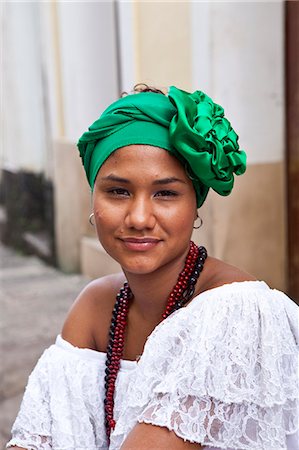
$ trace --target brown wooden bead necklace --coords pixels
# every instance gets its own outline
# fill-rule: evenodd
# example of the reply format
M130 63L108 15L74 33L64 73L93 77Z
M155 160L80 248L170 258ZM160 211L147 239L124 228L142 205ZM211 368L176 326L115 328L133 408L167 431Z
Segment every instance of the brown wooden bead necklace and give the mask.
M116 300L113 311L109 333L109 340L107 350L105 377L105 397L104 401L105 417L105 425L108 442L110 441L110 436L111 432L115 427L115 422L113 414L114 408L114 396L116 380L119 371L124 349L124 345L125 331L130 301L134 297L128 283L124 283L124 285L116 296ZM190 246L183 270L179 274L177 282L170 294L168 298L165 311L162 316L162 320L166 319L174 311L184 306L192 297L195 291L195 286L200 273L203 269L204 263L207 257L207 252L204 246L198 247L190 240Z

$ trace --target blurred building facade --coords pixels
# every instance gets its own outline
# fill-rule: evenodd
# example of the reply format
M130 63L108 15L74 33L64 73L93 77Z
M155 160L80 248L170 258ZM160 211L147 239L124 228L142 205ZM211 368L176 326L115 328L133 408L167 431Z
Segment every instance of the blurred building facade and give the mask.
M234 192L228 197L219 197L211 192L200 213L205 225L195 233L195 240L206 245L211 254L243 268L276 288L287 290L289 283L288 254L285 101L285 27L286 9L283 2L121 2L85 2L6 3L2 8L3 56L2 111L1 115L2 139L0 159L1 168L2 238L10 244L24 245L68 272L77 271L96 277L119 268L103 252L88 221L91 208L91 196L76 148L76 140L98 116L103 109L124 91L130 91L135 84L141 82L160 87L175 85L186 90L203 90L223 106L240 137L240 146L248 153L248 169L245 175L236 179Z

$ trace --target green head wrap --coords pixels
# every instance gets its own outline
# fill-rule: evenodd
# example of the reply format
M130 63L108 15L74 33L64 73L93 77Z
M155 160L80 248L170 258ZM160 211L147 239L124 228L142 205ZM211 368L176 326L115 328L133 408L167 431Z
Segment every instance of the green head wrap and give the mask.
M93 189L97 173L104 162L116 149L133 144L144 144L163 148L178 158L186 168L193 183L197 198L197 207L202 206L210 187L221 195L229 195L234 185L234 174L239 175L245 172L246 166L246 153L239 150L238 137L228 120L224 116L224 111L222 107L214 103L207 95L200 91L189 93L172 86L169 90L168 96L159 93L145 92L126 96L111 104L80 138L78 143L78 147L90 186Z

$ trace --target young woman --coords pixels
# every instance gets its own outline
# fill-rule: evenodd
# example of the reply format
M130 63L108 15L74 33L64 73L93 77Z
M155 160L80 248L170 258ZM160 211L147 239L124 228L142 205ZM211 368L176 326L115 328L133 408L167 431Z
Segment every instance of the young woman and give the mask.
M79 150L93 194L93 217L99 239L108 254L121 265L124 272L92 281L78 297L55 344L45 351L31 375L19 414L13 427L13 436L7 447L21 449L98 450L219 449L298 450L297 369L298 334L295 304L285 295L237 268L207 255L207 250L190 242L198 208L202 205L210 187L223 196L229 194L233 186L234 173L241 174L245 171L245 153L239 149L237 136L226 119L222 108L201 92L188 93L171 86L167 96L159 91L149 89L124 97L113 103L79 140Z

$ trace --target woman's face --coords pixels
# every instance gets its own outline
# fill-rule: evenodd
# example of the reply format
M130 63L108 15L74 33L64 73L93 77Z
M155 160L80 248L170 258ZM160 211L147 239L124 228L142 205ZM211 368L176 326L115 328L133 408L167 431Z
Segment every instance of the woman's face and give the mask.
M93 205L97 233L101 243L109 255L119 263L126 273L144 274L153 272L161 267L176 261L186 255L196 216L196 195L191 181L186 175L184 169L177 159L167 151L160 148L143 145L131 145L117 150L108 158L99 171L94 188Z

